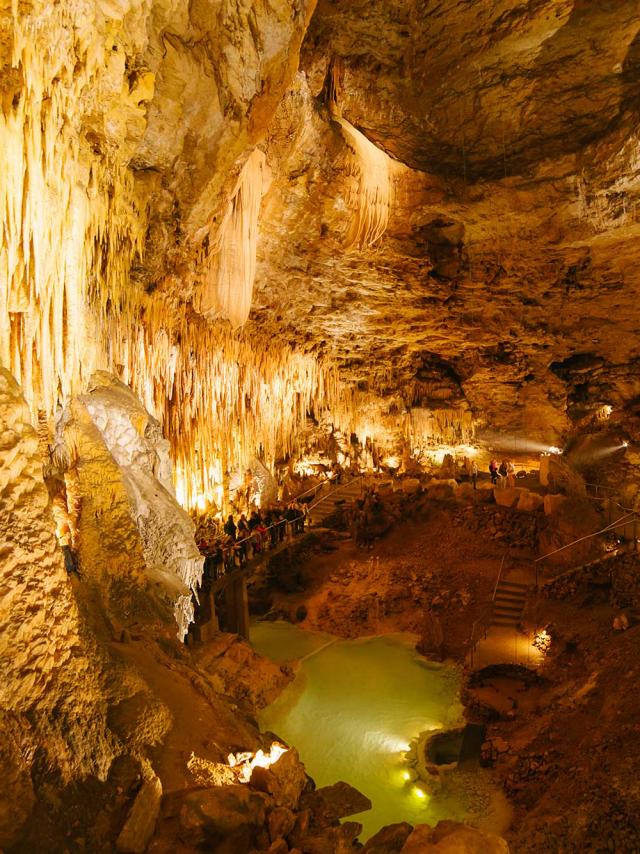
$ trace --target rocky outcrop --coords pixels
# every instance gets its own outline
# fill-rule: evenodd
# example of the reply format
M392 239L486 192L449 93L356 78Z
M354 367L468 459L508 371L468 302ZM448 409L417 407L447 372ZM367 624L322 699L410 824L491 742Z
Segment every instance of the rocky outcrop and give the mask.
M116 742L106 724L106 690L101 675L101 664L94 641L88 636L75 601L72 582L67 573L49 507L49 496L42 477L42 464L38 437L30 422L28 410L17 383L4 369L0 369L0 660L1 673L0 706L3 734L1 751L3 794L0 810L0 845L5 846L15 840L35 801L31 771L37 754L40 768L66 782L91 774L104 777L116 752Z

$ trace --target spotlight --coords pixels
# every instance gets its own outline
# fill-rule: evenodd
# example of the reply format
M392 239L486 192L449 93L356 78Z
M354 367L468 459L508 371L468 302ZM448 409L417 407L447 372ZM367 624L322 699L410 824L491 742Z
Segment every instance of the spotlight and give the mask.
M625 448L627 448L629 444L628 441L623 441L622 443L622 447Z
M558 455L562 454L562 450L559 448L555 446L549 446L547 450L550 454Z
M421 789L416 787L414 790L414 794L419 798L421 799L425 799L427 797L426 796L425 792Z

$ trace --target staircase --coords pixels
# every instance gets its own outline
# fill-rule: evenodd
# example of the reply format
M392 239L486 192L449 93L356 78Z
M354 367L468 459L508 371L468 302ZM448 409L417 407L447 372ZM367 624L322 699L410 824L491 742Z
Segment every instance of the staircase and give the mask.
M494 599L491 625L515 628L519 623L524 607L530 585L522 582L512 581L505 579L500 579L496 588Z
M323 497L321 496L311 504L311 510L314 527L322 527L326 519L334 513L339 507L352 505L362 494L362 482L361 478L357 478L343 486L336 487L332 492Z

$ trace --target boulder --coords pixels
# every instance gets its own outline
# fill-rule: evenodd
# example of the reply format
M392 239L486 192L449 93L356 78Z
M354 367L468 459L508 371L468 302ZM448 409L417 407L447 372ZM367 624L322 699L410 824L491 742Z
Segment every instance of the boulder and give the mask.
M295 826L296 818L295 814L286 807L279 806L270 811L268 818L268 824L270 839L274 842L289 835Z
M517 487L495 487L493 493L496 504L506 507L511 508L515 507L518 503L523 490Z
M300 845L303 854L349 854L354 850L353 841L362 831L362 825L356 822L347 822L341 825L325 828L304 838Z
M566 500L565 495L555 494L548 494L544 496L544 509L545 515L555 515Z
M259 833L265 826L265 796L242 784L236 784L192 791L184 797L179 813L180 837L183 843L196 847L205 845L207 849L226 854L243 854L255 847ZM224 841L225 847L219 847Z
M401 482L402 487L402 491L407 494L413 494L418 493L421 489L421 481L416 478L403 478Z
M339 819L371 809L371 801L359 791L349 784L344 782L339 782L329 786L323 787L312 792L306 793L301 800L302 807L310 810L312 824L320 826L327 826L337 823Z
M428 498L436 500L452 500L456 498L458 486L457 482L453 479L439 479L433 478L428 485Z
M534 512L541 509L544 503L544 498L539 494L523 489L520 494L517 506L518 511L530 512Z
M488 833L452 821L440 821L435 829L425 825L416 826L401 850L401 854L509 854L509 849L505 840L498 836Z
M295 749L291 748L281 756L279 760L268 768L256 766L253 770L250 783L252 787L270 795L277 806L283 806L293 810L297 808L301 796L308 785L308 777Z
M362 854L394 854L401 851L413 829L411 825L405 822L389 825L384 827L368 840L363 849Z
M116 847L119 852L128 852L128 854L143 854L153 834L159 812L162 795L162 786L159 777L155 776L143 784L138 793L129 814L116 843Z

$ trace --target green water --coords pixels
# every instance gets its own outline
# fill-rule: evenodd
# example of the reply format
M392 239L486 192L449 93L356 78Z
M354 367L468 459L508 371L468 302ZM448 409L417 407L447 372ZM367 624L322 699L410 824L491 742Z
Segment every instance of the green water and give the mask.
M425 786L406 778L412 770L404 755L411 741L422 731L462 724L462 707L459 700L460 676L453 666L430 663L416 654L408 637L400 635L368 638L352 641L336 640L329 635L307 632L287 623L258 622L251 627L251 641L256 650L276 661L302 659L296 678L273 704L258 716L262 729L271 731L298 749L301 759L318 786L328 785L343 779L371 798L373 809L352 818L364 824L363 841L384 825L400 821L434 824L441 819L465 820L500 833L507 822L501 814L500 796L492 789L484 771L453 772L439 792L429 792Z

